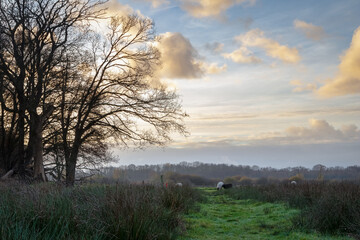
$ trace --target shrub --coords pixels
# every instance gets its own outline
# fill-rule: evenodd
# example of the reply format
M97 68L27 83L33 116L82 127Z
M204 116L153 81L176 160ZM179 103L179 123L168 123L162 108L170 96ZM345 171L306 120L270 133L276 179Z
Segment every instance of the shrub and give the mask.
M224 183L226 184L231 183L235 184L237 181L237 179L233 177L228 177L224 179Z
M251 186L243 186L224 192L231 197L237 199L254 199L259 201L274 202L287 202L289 206L301 209L300 215L293 220L293 224L298 227L315 229L323 233L349 233L354 235L360 237L360 185L352 182L331 182L307 181L296 185L292 185L288 183Z
M294 181L299 182L304 180L304 175L301 173L299 173L289 178L289 181Z
M245 176L243 176L239 181L240 184L243 185L251 185L253 183L253 179Z
M313 228L324 233L351 233L360 237L360 186L352 183L341 182L343 183L334 183L327 185L322 193L318 198L313 200L311 204L304 208L298 218L294 219L294 223L307 228Z

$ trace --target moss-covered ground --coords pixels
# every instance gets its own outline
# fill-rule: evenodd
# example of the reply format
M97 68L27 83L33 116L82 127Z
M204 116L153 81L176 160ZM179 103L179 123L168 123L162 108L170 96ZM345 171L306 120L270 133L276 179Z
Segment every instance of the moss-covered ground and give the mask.
M196 212L192 212L185 216L187 233L179 239L186 240L213 240L258 239L310 239L308 240L323 239L331 240L340 239L352 239L345 236L334 236L322 235L315 232L305 232L300 229L294 228L291 220L295 215L299 213L299 210L288 208L285 204L279 203L265 203L252 200L234 200L223 194L219 191L208 189L203 189L207 197L207 201L200 204L200 211Z

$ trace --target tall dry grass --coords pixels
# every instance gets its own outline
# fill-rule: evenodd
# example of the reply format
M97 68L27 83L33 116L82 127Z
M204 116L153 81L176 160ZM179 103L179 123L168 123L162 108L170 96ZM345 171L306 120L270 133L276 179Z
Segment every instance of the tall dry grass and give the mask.
M16 184L9 186L0 186L0 235L2 240L13 239L112 239L146 240L157 239L175 239L184 229L184 224L182 220L182 215L193 207L196 200L200 198L199 192L187 186L179 187L170 186L166 188L150 185L87 185L69 188L53 184L42 184L27 186Z

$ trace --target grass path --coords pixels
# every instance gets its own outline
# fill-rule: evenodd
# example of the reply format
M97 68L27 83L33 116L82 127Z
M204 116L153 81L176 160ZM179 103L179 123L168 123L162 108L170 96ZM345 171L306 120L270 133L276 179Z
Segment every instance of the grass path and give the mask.
M291 219L299 210L287 208L284 204L264 203L251 200L234 200L222 194L218 194L215 190L205 190L208 200L200 205L201 208L199 212L190 213L186 216L187 228L187 234L179 239L184 240L213 240L262 239L299 239L303 240L324 239L328 240L343 239L351 239L346 237L341 237L325 236L314 233L305 233L298 230L292 230Z

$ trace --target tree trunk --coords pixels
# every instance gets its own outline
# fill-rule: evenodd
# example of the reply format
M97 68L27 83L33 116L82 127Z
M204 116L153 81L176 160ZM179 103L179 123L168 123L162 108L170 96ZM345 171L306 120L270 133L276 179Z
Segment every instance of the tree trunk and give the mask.
M24 101L22 97L19 97L19 111L18 130L19 138L17 158L16 165L18 169L19 175L23 177L25 176L24 149L25 129L25 106Z
M6 169L6 162L8 162L8 160L6 158L6 153L5 149L6 137L7 134L5 128L4 116L5 112L3 107L1 106L0 105L1 111L1 115L0 117L1 121L0 125L1 129L0 138L1 136L0 143L0 169ZM0 80L1 82L1 78Z
M34 165L34 178L35 180L46 181L43 162L43 152L42 131L42 125L43 125L41 117L36 115L32 131L33 137L33 141L32 145L33 149Z
M77 158L77 153L75 154L71 154L70 158L68 159L66 159L66 186L70 187L74 185L75 181L76 162Z
M43 113L39 115L35 112L32 114L33 116L34 121L32 121L32 129L31 133L33 134L32 138L33 142L32 145L33 149L34 165L34 178L38 180L45 181L46 181L46 178L44 170L43 157L43 135L42 137L43 129L43 125L45 121L52 113L54 109L54 107L53 106L49 104L44 107L44 111Z
M76 131L75 136L74 142L73 142L71 150L68 158L65 158L66 164L66 185L69 186L73 186L75 182L75 176L77 159L81 143L80 139L81 133L80 135L80 131Z

